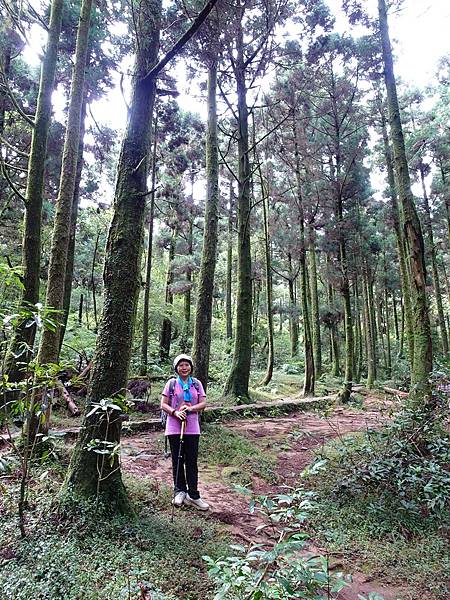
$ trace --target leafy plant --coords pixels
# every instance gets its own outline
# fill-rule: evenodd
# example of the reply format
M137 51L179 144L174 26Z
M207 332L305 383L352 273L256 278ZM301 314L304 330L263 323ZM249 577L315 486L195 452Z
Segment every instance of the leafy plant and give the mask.
M286 600L294 598L302 598L306 600L321 600L335 598L337 593L347 584L345 577L340 573L331 574L327 557L319 556L308 551L309 540L305 530L305 523L314 509L313 494L298 489L289 494L269 496L259 496L252 501L251 510L258 510L265 518L265 523L257 529L269 528L276 540L266 545L254 544L248 548L238 545L230 546L235 555L216 559L207 556L203 557L209 567L208 573L219 586L213 600L254 600L271 599Z

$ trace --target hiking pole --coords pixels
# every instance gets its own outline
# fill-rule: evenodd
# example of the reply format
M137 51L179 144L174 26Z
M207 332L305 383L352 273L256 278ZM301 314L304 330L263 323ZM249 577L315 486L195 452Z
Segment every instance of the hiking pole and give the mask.
M171 518L171 522L173 522L174 516L174 510L175 506L174 502L176 494L176 487L178 480L179 471L183 445L183 441L186 424L186 419L184 419L181 424L181 431L180 436L179 449L177 461L176 473L174 489L173 495L172 506Z

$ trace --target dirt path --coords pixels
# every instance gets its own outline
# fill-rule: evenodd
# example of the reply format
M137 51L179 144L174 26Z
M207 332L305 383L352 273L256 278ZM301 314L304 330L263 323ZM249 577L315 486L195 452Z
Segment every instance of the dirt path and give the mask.
M364 411L348 408L338 407L327 417L312 413L301 412L279 417L254 420L239 420L228 423L226 427L247 437L264 450L277 455L276 472L280 482L275 486L253 477L252 487L255 494L281 493L289 486L295 485L299 474L313 459L325 442L351 432L361 431L379 426L387 418L391 403L369 396L364 403ZM267 540L262 534L255 536L255 529L263 521L258 514L249 514L247 498L231 489L222 476L222 469L228 465L220 465L216 467L200 467L200 486L202 497L212 506L206 518L221 521L232 536L246 543ZM161 450L161 432L146 432L122 439L122 463L125 472L171 486L170 459L164 459ZM358 595L374 591L379 593L387 600L396 600L402 597L399 589L389 588L356 573L353 585L341 593L340 600L358 600Z

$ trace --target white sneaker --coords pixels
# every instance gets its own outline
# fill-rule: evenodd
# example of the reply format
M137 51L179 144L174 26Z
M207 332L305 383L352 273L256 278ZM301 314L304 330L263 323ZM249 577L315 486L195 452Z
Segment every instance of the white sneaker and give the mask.
M190 494L186 494L184 498L184 504L188 506L192 506L197 509L202 511L206 511L210 508L208 503L207 503L201 498L196 499L192 499L189 495Z
M179 491L175 496L172 501L172 504L177 507L181 507L186 496L187 495L186 492L182 491Z

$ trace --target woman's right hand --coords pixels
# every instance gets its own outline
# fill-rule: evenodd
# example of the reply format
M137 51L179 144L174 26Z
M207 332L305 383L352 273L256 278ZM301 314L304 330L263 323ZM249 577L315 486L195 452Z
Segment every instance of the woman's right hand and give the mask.
M181 410L177 410L174 412L174 416L180 420L181 421L187 420L186 419L186 415L185 411Z

